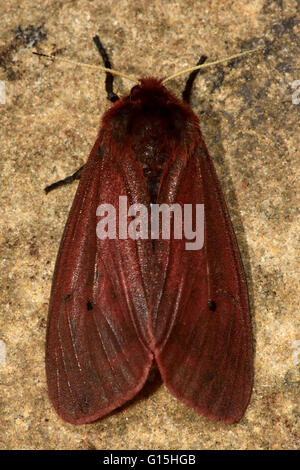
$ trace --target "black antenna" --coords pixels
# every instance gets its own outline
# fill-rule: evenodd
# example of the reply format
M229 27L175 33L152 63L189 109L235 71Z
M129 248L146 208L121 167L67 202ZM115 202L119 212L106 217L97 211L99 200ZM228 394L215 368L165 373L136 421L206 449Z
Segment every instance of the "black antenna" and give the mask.
M191 93L193 84L196 77L200 70L193 70L195 71L191 72L186 82L185 88L183 92L182 93L182 100L189 104L190 102ZM208 56L202 55L196 65L196 66L201 65L206 61L207 57Z
M112 102L119 100L119 96L113 92L113 84L114 76L108 72L106 74L105 86L107 94L107 99ZM106 52L102 44L98 35L92 38L101 56L103 61L106 68L112 68L111 65L110 61Z

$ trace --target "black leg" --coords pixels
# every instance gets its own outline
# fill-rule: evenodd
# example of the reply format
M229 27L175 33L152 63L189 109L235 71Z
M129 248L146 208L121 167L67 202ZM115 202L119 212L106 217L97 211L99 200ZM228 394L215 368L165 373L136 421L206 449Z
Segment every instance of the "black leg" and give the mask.
M182 98L186 103L190 103L190 98L193 84L196 77L200 70L193 70L195 71L191 72L186 82L185 88L182 94ZM202 55L196 65L201 65L206 61L207 57L207 56Z
M113 84L114 76L108 72L107 71L106 76L105 85L107 93L107 97L111 102L115 102L119 99L118 95L113 92ZM111 66L110 61L106 52L102 44L98 35L93 38L93 40L101 56L103 61L106 68L111 68Z
M72 183L75 179L76 180L80 179L81 174L83 169L84 169L85 165L84 165L71 175L48 186L45 189L46 194L55 189L61 186ZM106 73L106 79L105 84L107 93L107 97L111 102L115 102L119 99L118 95L113 92L113 81L114 77L111 73ZM94 36L93 40L96 45L99 52L106 68L112 68L107 54L100 40L99 36Z
M48 186L45 189L46 194L55 189L58 187L68 184L72 183L75 180L80 179L81 173L85 166L84 164L82 167L81 167L73 174Z

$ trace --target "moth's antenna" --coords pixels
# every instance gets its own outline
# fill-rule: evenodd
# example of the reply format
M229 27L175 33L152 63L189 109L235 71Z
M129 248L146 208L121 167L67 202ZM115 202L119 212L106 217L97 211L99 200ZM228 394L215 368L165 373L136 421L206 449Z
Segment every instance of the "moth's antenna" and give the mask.
M186 73L193 72L193 71L208 67L232 60L233 59L256 52L264 48L264 46L262 46L255 49L245 51L223 59L217 60L213 62L207 63L192 67L190 67L174 74L164 79L163 79L161 83L164 84L168 81L178 77L179 76Z
M80 66L89 68L94 69L100 70L105 72L109 72L111 74L116 75L139 84L141 82L135 77L131 76L107 67L105 67L98 65L87 64L79 62L74 61L69 59L57 57L53 55L48 55L40 53L34 52L33 53L33 54L45 57L49 59L56 60L60 60L60 61L72 64L76 66Z

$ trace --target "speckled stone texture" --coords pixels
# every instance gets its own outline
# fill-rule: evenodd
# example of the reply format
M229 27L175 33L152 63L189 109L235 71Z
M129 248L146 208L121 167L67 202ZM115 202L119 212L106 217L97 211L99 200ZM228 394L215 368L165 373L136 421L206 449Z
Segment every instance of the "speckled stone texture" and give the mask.
M297 2L292 0L219 1L107 0L27 1L8 0L0 4L0 87L6 94L6 104L0 104L1 225L0 410L0 449L295 449L299 444L299 363L300 359L299 296L299 134L297 127L300 106L294 82L299 80ZM61 49L60 56L92 64L101 63L91 38L98 33L107 48L116 69L138 76L149 75L166 76L196 62L201 54L206 54L210 61L263 45L264 51L229 63L208 69L197 78L191 105L199 117L205 140L219 175L239 243L248 280L255 341L255 384L251 401L245 416L238 425L225 425L214 423L198 415L173 398L154 374L140 395L128 405L96 423L80 426L69 425L59 419L48 400L44 368L44 345L48 302L55 259L61 235L77 184L64 187L46 196L43 187L73 172L85 162L96 137L101 115L109 105L106 99L103 73L37 57L31 51L50 52ZM126 94L132 85L129 81L116 78L116 92ZM169 87L179 95L183 88L185 76L170 82Z

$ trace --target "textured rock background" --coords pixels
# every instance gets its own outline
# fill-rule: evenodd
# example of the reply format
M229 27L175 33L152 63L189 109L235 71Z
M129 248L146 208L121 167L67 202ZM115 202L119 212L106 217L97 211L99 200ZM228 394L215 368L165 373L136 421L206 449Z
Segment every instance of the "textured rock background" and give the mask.
M299 203L299 132L296 128L300 105L292 102L293 82L300 78L297 62L299 25L296 20L298 2L291 0L221 1L107 0L27 1L8 0L0 4L0 85L6 89L6 104L0 104L1 223L0 410L0 449L156 449L295 449L300 442L297 427L299 396L299 320L299 221L297 209ZM63 56L89 63L101 63L91 39L97 32L111 55L114 67L129 74L165 76L196 62L204 52L212 61L263 44L266 51L227 64L207 69L196 81L191 105L199 116L206 143L215 163L230 211L242 254L248 280L256 346L255 385L250 405L242 422L232 426L217 424L199 416L172 397L164 386L149 382L144 391L130 405L94 424L77 427L61 422L48 401L44 370L44 344L48 302L56 251L77 184L62 188L45 197L44 186L70 174L85 162L96 136L101 115L108 106L104 90L103 73L58 62L54 64L31 54L35 50L48 53L61 48ZM127 93L132 83L116 78L117 93ZM170 88L180 95L185 77L170 82Z

